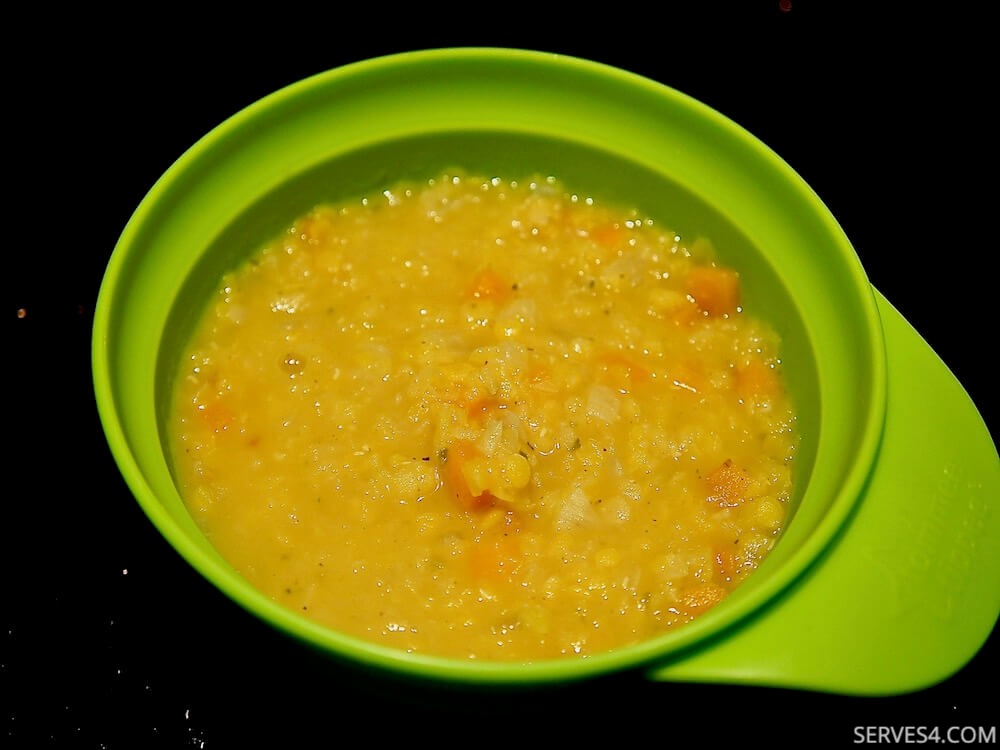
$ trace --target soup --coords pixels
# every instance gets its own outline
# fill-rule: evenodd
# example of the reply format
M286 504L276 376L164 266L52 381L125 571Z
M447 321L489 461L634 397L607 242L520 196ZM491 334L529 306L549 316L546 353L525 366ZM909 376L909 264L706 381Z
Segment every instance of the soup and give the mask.
M318 206L223 279L179 366L170 427L174 473L190 511L224 559L273 600L336 630L411 652L465 659L517 661L584 657L651 638L688 623L716 605L753 572L777 540L786 519L797 440L794 408L783 384L779 336L742 307L739 271L723 265L707 239L681 237L654 218L574 194L556 178L500 181L456 172L394 186L353 202Z

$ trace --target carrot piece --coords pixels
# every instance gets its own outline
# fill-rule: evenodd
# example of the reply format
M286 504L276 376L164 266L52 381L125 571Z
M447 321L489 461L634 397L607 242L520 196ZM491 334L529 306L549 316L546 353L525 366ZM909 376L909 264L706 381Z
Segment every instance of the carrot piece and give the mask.
M480 581L494 583L509 580L517 571L522 555L521 545L518 537L508 534L499 534L478 541L469 549L469 563L471 572L474 578Z
M700 613L718 604L726 595L725 589L717 584L707 583L701 583L690 587L684 591L680 598L681 602L690 613Z
M474 277L467 291L468 296L477 299L489 299L502 302L512 294L512 285L493 269L487 268L479 271Z
M466 440L460 440L448 446L442 457L443 480L447 491L451 493L463 509L469 510L485 508L490 506L496 501L488 491L475 496L470 489L463 470L465 465L479 454L475 444Z
M501 400L494 396L483 396L474 399L466 405L467 413L470 419L480 423L484 420L487 415L499 409L505 408L505 404Z
M698 306L710 316L719 316L736 313L740 303L740 284L738 275L734 270L712 266L696 266L689 270L686 281L687 293L694 299Z
M544 383L551 378L551 373L549 368L543 365L535 365L526 374L525 378L528 383L532 385L539 385Z
M298 228L300 238L312 244L327 244L333 236L333 224L329 215L323 212L317 211L304 218L300 223Z
M739 505L746 499L745 494L751 483L751 476L746 470L734 465L731 459L728 459L716 469L704 478L709 494L708 499L716 502L725 507L733 507Z
M684 303L675 307L667 316L667 319L676 326L690 326L703 317L701 309L698 304L685 299Z
M620 224L613 222L597 226L590 230L589 235L597 244L603 247L612 249L618 247L627 241L627 232Z
M760 398L766 398L776 393L779 388L779 380L774 369L755 356L744 364L737 367L735 374L735 386L737 394L742 401L750 401Z
M200 405L197 410L213 432L220 432L228 429L235 420L235 416L231 410L219 401L215 401Z
M623 392L627 392L640 383L648 382L651 377L651 372L634 358L620 351L614 350L598 355L598 363L602 370L605 382L612 387Z

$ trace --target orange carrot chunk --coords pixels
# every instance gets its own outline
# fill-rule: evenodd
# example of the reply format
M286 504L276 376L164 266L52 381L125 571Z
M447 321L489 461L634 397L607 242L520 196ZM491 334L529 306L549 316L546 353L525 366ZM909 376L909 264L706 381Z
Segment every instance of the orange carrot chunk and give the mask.
M636 359L620 351L614 350L600 354L597 361L602 370L603 377L607 384L623 392L627 392L640 383L647 382L651 379L651 372Z
M549 380L551 376L550 368L540 365L536 365L526 373L526 380L529 384L536 385L542 384Z
M779 387L779 380L774 369L758 358L753 358L748 362L737 367L736 372L735 385L737 394L742 401L752 401L762 398L767 398L775 394Z
M331 240L334 230L333 224L329 215L319 212L315 212L304 218L299 224L299 234L302 239L313 244L328 244Z
M751 483L750 474L745 470L734 465L732 460L728 459L705 478L708 492L708 499L718 503L725 507L732 507L741 504L745 499L745 494Z
M199 406L198 411L213 432L220 432L226 430L235 420L235 416L231 410L219 401L214 401Z
M673 308L666 316L667 320L677 326L690 326L703 317L700 308L697 303L693 303L685 299L684 303Z
M446 490L451 493L463 509L470 510L489 507L494 504L495 499L488 491L475 496L470 489L462 467L478 455L478 450L472 441L459 440L448 446L442 457L443 469L443 479Z
M726 595L725 589L717 584L707 583L703 583L692 586L684 591L680 598L681 603L689 613L699 613L707 610L719 603Z
M472 574L477 580L494 583L508 580L516 573L521 557L521 547L518 538L512 535L496 535L489 538L485 538L473 544L469 552L469 561Z
M467 295L475 299L503 301L512 294L512 284L491 268L487 268L479 271L474 277L467 291Z
M710 316L720 316L735 313L740 305L740 284L738 275L734 270L710 266L696 266L689 271L686 282L687 292L701 309Z
M483 396L474 399L466 405L467 414L471 420L481 424L487 415L505 407L504 403L498 398L494 396Z
M611 222L594 227L589 233L591 238L599 245L606 248L613 249L619 247L627 242L627 232L619 223Z

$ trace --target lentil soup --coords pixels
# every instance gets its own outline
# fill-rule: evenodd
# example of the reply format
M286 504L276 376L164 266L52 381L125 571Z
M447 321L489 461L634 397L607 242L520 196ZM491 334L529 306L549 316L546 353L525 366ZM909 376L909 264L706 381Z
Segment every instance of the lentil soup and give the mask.
M466 659L527 661L594 654L658 636L707 612L750 575L774 544L786 519L797 440L794 408L784 388L777 333L741 306L739 272L719 263L709 242L682 238L650 217L573 194L556 178L510 182L449 173L424 182L400 183L371 198L318 207L224 278L180 364L171 417L172 458L181 494L209 539L238 571L275 601L340 631L407 651Z

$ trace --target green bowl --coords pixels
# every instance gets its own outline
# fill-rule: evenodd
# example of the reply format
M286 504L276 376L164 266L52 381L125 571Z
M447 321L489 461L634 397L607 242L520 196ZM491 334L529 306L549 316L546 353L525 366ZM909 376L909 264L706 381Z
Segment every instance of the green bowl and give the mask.
M232 600L277 629L346 663L383 675L449 685L527 686L560 683L629 670L653 679L769 684L850 693L902 693L942 680L969 660L983 643L1000 613L1000 554L997 550L1000 473L995 446L969 397L925 343L871 285L851 244L821 200L781 158L732 121L680 92L628 72L581 59L524 50L464 48L403 53L348 65L293 84L238 113L201 139L164 174L135 211L110 258L95 312L92 363L97 405L111 451L143 511L177 552ZM407 178L425 178L450 168L506 177L551 173L579 192L638 208L667 222L683 235L710 237L723 260L742 273L746 305L777 328L802 435L791 518L765 563L723 603L684 627L644 643L588 658L523 664L471 662L406 654L329 630L279 605L256 590L221 558L189 514L174 483L164 431L176 362L221 275L318 202L350 198ZM915 419L932 426L927 439L917 439Z

